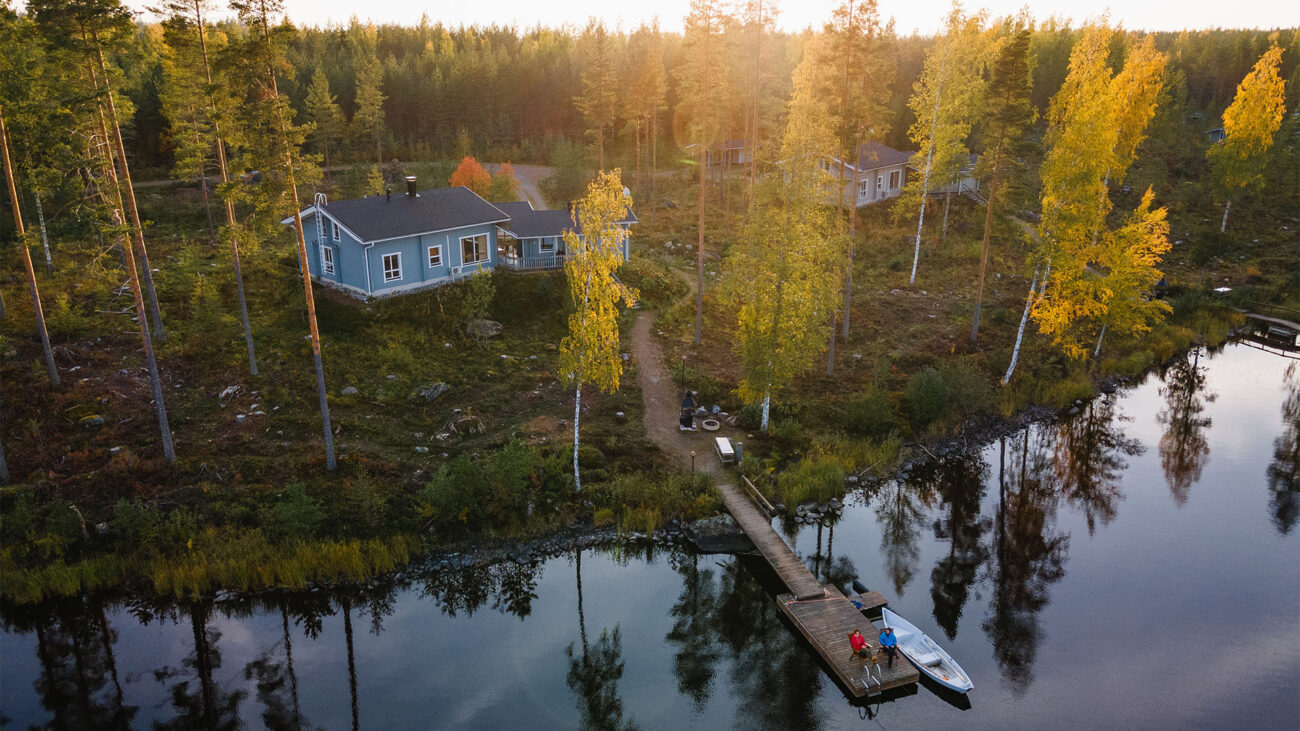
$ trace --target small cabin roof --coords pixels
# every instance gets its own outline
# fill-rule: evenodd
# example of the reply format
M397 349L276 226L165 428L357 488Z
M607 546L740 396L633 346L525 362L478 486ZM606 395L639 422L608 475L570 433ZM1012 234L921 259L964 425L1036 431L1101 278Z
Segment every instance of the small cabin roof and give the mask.
M575 228L572 216L568 210L535 210L529 201L505 202L496 204L509 218L508 222L502 223L501 227L517 238L523 239L528 238L553 237L562 236L564 232ZM624 217L616 222L623 225L629 225L639 222L632 210L628 208Z
M381 241L433 232L479 225L505 223L510 216L466 187L450 187L417 192L415 196L399 193L328 202L320 208L363 242ZM314 209L310 208L301 213L305 215ZM281 223L288 223L293 219L287 219Z

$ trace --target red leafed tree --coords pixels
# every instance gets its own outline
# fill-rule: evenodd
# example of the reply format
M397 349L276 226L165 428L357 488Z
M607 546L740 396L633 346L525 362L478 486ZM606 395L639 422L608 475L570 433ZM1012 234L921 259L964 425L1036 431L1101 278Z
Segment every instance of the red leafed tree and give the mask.
M467 156L463 159L458 167L450 177L449 182L451 186L459 186L466 187L477 194L486 197L491 187L492 181L491 175L472 157Z

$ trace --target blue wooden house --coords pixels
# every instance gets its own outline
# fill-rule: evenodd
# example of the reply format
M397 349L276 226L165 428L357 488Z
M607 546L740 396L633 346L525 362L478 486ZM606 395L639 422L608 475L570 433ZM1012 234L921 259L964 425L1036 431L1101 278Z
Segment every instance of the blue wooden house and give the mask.
M509 221L499 226L500 242L500 266L517 270L537 270L558 268L563 266L566 254L563 236L566 231L573 230L575 226L570 212L565 210L534 210L530 202L506 202L494 204L509 217ZM629 207L625 217L616 223L626 230L638 220ZM626 262L630 255L630 238L624 238L622 256Z
M417 191L414 177L408 177L406 194L376 196L331 202L319 193L313 205L301 212L310 272L314 280L361 298L384 296L453 282L500 265L513 269L536 270L562 267L564 258L562 234L573 225L567 211L534 211L529 203L492 204L463 186ZM629 208L625 227L636 221ZM281 223L293 224L292 216Z

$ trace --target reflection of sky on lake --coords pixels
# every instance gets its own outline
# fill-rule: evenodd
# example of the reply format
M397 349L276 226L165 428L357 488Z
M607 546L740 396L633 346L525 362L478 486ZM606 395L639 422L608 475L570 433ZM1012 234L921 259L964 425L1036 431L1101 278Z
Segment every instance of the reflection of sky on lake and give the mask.
M959 711L925 690L873 710L886 727L1052 728L1082 725L1131 728L1288 727L1300 722L1300 701L1292 683L1300 673L1300 530L1283 536L1272 521L1264 475L1283 427L1284 371L1291 361L1238 345L1184 366L1190 389L1179 392L1158 377L1088 408L1073 422L1038 426L985 448L977 461L946 466L854 497L834 527L799 527L795 548L821 571L829 564L837 581L856 576L891 599L891 606L944 644L973 677L972 710ZM362 728L572 728L593 718L650 728L844 728L861 726L858 714L779 619L774 604L745 562L729 557L601 550L550 559L534 570L510 564L483 570L463 581L416 576L387 590L383 583L349 601L359 723ZM291 601L217 605L207 623L213 697L227 701L247 727L266 726L273 706L292 707L294 687L305 725L351 728L353 704L343 606L338 596L311 594ZM79 706L96 709L116 703L94 601L53 612L6 612L6 631L0 634L0 712L16 727L68 719ZM194 625L183 611L141 625L123 605L110 601L105 615L117 637L110 647L133 727L176 718L175 688L201 699ZM1169 455L1190 453L1199 478L1171 486ZM371 599L392 593L376 634ZM92 681L81 696L72 680L78 659ZM296 683L287 675L286 616ZM66 705L56 720L41 698ZM1179 414L1191 414L1182 432L1171 432ZM1170 433L1196 447L1180 452ZM506 608L529 606L521 620Z

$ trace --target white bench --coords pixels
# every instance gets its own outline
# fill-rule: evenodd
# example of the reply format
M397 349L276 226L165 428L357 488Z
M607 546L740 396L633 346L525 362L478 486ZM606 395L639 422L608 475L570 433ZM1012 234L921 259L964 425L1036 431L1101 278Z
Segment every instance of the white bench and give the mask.
M735 453L729 438L725 437L717 437L715 440L715 451L720 460L724 464L735 464Z

